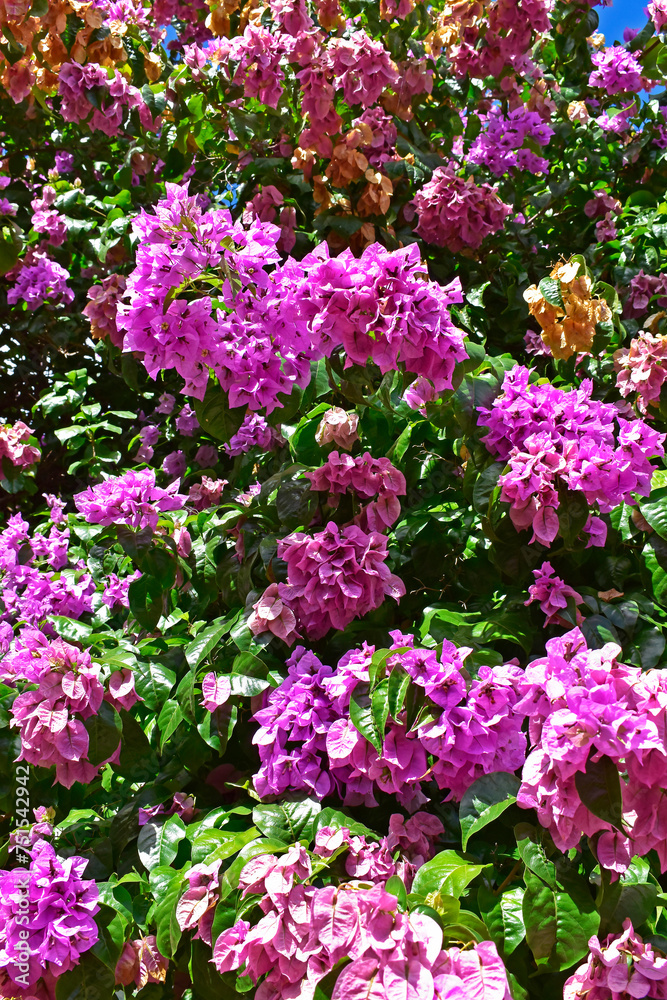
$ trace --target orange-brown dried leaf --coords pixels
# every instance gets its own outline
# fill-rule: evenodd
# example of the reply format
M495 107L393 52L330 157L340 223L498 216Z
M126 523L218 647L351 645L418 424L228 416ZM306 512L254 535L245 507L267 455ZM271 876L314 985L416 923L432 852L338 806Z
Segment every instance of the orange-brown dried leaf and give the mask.
M357 204L357 213L362 217L370 215L385 215L390 208L393 185L390 178L380 172L369 169L365 175L368 183Z
M331 160L325 171L326 176L330 179L332 185L337 188L345 188L352 182L363 176L368 167L368 159L356 149L348 147L344 142L340 142L333 148Z

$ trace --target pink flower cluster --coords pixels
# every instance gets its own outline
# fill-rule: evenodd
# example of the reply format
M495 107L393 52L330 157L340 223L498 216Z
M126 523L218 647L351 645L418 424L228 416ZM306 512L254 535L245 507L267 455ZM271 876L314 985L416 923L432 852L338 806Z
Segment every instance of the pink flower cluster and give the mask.
M442 931L438 923L426 914L398 912L396 898L380 885L346 884L318 887L306 883L313 873L309 857L302 845L296 845L281 858L265 854L246 863L238 883L243 895L256 894L263 917L253 926L242 918L217 938L212 958L219 972L242 970L256 981L263 980L257 991L257 1000L276 1000L284 996L313 994L317 986L342 959L348 960L337 977L331 1000L353 996L384 997L415 996L428 1000L446 996L458 1000L473 996L482 1000L511 1000L505 969L493 942L482 942L463 952L456 947L444 951Z
M68 229L67 224L60 213L52 208L56 198L56 189L50 185L43 185L41 196L31 200L31 206L33 210L32 221L32 227L36 232L48 234L48 243L54 246L59 246L66 240Z
M634 318L645 315L648 311L651 298L657 295L662 296L657 301L656 305L663 309L667 304L667 272L656 275L645 274L643 269L630 280L628 292L624 307L624 315Z
M416 244L390 252L377 243L366 248L358 260L347 250L335 258L329 258L326 245L322 245L302 261L305 277L302 285L303 307L310 315L309 329L328 357L337 346L342 346L347 356L346 367L354 364L365 365L370 358L383 373L397 369L400 361L406 370L429 379L436 393L451 388L455 365L466 357L463 332L453 325L448 306L462 300L462 290L458 278L444 287L430 280Z
M89 301L82 311L90 322L93 338L107 338L116 347L122 347L123 338L117 327L116 323L118 304L126 289L126 280L124 276L119 274L110 274L102 280L101 284L92 286L88 289L87 296Z
M104 67L91 63L81 67L76 61L63 64L59 72L58 93L61 99L60 113L66 122L89 122L90 130L101 130L108 136L116 136L120 129L126 109L137 108L142 127L152 131L155 126L150 112L137 88L128 83L121 73L114 69L111 78ZM90 101L89 93L94 90L97 95L96 106Z
M215 479L203 475L201 482L193 484L190 488L188 498L189 503L193 505L197 511L201 511L218 505L224 488L229 482L225 480Z
M318 426L315 437L317 443L321 446L333 444L346 451L350 451L355 443L359 438L358 430L359 416L353 411L348 413L340 407L334 407L325 412Z
M140 807L138 813L138 826L141 827L145 825L156 817L161 816L168 817L177 814L186 825L192 822L197 811L195 807L195 798L181 791L173 794L171 805L167 809L164 803L146 807Z
M589 941L590 954L587 962L580 966L564 985L563 1000L578 1000L584 996L589 1000L629 1000L640 997L650 997L654 1000L665 1000L667 996L667 957L637 934L629 918L623 922L623 932L619 935L610 934L602 944L595 935Z
M48 537L37 533L30 536L29 524L18 514L10 517L6 528L0 534L0 572L2 580L3 619L16 620L37 624L52 615L63 615L76 618L92 610L92 596L95 591L95 584L82 561L71 567L68 566L69 530L60 530L54 522ZM46 560L47 567L40 567L35 561ZM50 570L57 571L54 576Z
M556 575L554 570L549 562L544 562L540 568L533 571L535 582L528 589L529 599L523 603L528 605L536 601L540 601L540 608L546 617L545 626L555 622L564 623L559 613L568 607L568 599L574 599L575 605L583 603L583 598L572 588Z
M129 608L129 588L132 582L133 582L141 577L141 572L137 569L135 572L123 578L119 578L117 574L112 572L106 577L105 582L104 589L102 593L102 600L113 612L119 608Z
M486 237L501 230L507 217L511 211L511 207L502 201L494 188L487 184L478 185L471 177L465 179L456 175L451 167L439 167L434 171L432 179L416 194L413 203L419 217L415 232L428 243L447 248L453 253L479 248Z
M53 836L54 830L53 821L55 817L55 808L40 806L33 810L34 817L36 822L29 826L19 826L14 830L10 832L9 841L9 850L12 851L18 848L34 847L37 842ZM23 823L27 823L27 817L23 819Z
M89 654L59 639L49 640L40 630L24 628L16 642L15 651L3 659L3 681L12 684L23 680L35 686L18 694L11 706L12 725L19 728L21 739L21 753L19 759L43 767L55 766L57 782L68 788L76 781L88 783L96 776L103 763L116 759L120 751L120 743L108 760L94 764L88 762L89 737L84 722L97 714L104 699L115 708L130 708L137 700L132 672L126 669L112 673L106 687L100 680L100 670L91 660Z
M14 284L7 293L8 304L15 304L21 301L25 302L27 310L34 311L46 302L50 305L69 304L74 300L74 293L67 284L67 280L70 276L67 270L43 252L30 252L25 259L19 271Z
M261 25L248 24L242 34L232 39L218 39L206 50L213 55L217 64L225 66L232 84L243 87L245 98L256 98L262 103L273 108L277 107L283 92L283 73L280 67L281 59L285 52L285 43L281 35L274 35Z
M514 711L527 715L532 749L523 768L518 805L536 809L540 824L550 832L557 847L564 852L578 845L582 836L600 835L595 844L600 865L616 873L627 870L634 855L645 856L655 848L663 871L667 870L667 846L663 832L667 817L667 780L667 679L661 670L646 671L617 662L621 647L609 642L602 649L590 650L582 633L577 628L546 643L546 656L529 663L518 685L521 698ZM607 821L593 814L583 802L576 785L576 776L591 766L602 766L607 757L618 771L621 790L624 834Z
M537 145L543 147L547 146L554 133L553 129L543 121L537 112L528 110L523 104L504 116L499 108L492 108L485 117L483 130L473 143L467 155L469 163L485 165L498 178L518 170L528 170L532 173L549 173L549 160L539 156L529 147Z
M187 873L189 887L180 898L176 907L176 919L182 931L197 929L193 939L200 939L212 947L212 926L219 895L219 887L221 858L207 864L202 863L193 865Z
M156 215L142 214L133 225L140 242L135 269L128 279L126 300L119 309L118 326L125 331L124 350L141 351L150 377L173 366L186 381L185 391L202 398L211 368L229 394L230 405L271 410L280 405L277 396L309 382L311 360L329 355L341 345L347 353L347 365L373 360L384 374L403 362L407 369L430 379L436 392L451 388L454 365L465 358L464 334L453 325L447 306L462 297L458 281L445 288L427 280L416 245L389 252L378 244L367 247L359 260L347 251L332 260L324 243L298 263L290 258L270 274L267 269L279 262L276 244L281 231L269 223L254 221L248 230L233 222L228 210L203 211L185 187L167 184L167 198L156 206ZM210 295L181 299L178 294L197 281L200 288L209 276L214 283L221 268L228 278L216 293L231 311L213 316Z
M158 949L156 935L148 935L125 943L115 968L115 983L127 986L134 984L139 990L149 983L164 983L167 972L169 961Z
M354 458L348 454L341 454L332 450L325 464L315 471L305 473L305 477L311 480L311 489L328 493L328 504L333 507L338 505L338 496L350 491L365 500L377 496L378 500L363 507L359 522L364 529L382 531L394 524L400 515L399 495L405 495L406 489L405 476L386 458L375 459L368 452Z
M118 328L125 331L123 350L141 351L148 374L154 379L159 371L174 368L185 380L185 391L202 399L211 368L230 395L230 405L275 408L279 391L289 394L296 383L304 386L311 375L305 333L296 322L274 282L270 283L266 267L279 261L276 243L281 231L271 224L254 221L247 230L233 222L228 210L203 211L196 197L188 195L187 186L167 184L167 198L157 204L155 216L143 212L132 226L140 242L136 256L136 266L127 282L126 301L119 307ZM179 299L178 293L196 281L201 284L210 276L217 284L220 269L227 276L223 286L215 292L234 311L213 315L210 295Z
M387 539L377 531L367 532L355 524L340 529L334 522L329 522L323 530L310 536L298 531L278 541L278 556L286 561L288 569L287 583L278 585L280 597L294 612L298 625L311 640L323 637L331 628L342 630L352 621L379 607L388 595L398 601L405 593L405 587L401 579L391 573L387 565Z
M21 421L16 421L13 425L0 423L0 464L4 457L13 465L17 467L23 467L32 465L42 457L39 449L29 443L32 433L31 429Z
M262 222L274 223L280 227L281 235L276 247L285 253L289 253L294 247L296 240L295 232L296 226L296 208L284 205L284 198L281 192L273 185L264 185L261 190L253 197L244 210L242 220L245 225L251 225L254 215Z
M649 496L653 469L649 460L651 456L663 456L665 435L652 430L643 420L625 420L614 405L592 399L593 384L585 379L579 389L563 390L548 384L529 384L530 370L517 365L505 375L502 391L490 408L479 408L482 421L490 430L482 439L488 450L510 467L500 478L501 499L511 504L510 515L517 530L532 528L533 539L548 547L559 533L558 509L560 505L559 484L581 493L589 505L596 505L600 512L608 512L623 502L634 504L633 493ZM598 544L604 544L604 524L594 517L585 527Z
M177 493L178 482L174 481L165 489L156 486L154 469L146 469L138 471L131 470L117 477L112 477L75 495L74 500L77 509L90 524L125 524L135 529L147 527L155 529L161 513L181 509L185 504L187 497Z
M286 790L305 790L321 799L336 791L347 805L375 806L377 789L392 794L411 811L426 801L420 784L434 779L457 800L479 776L499 770L516 770L525 761L526 743L515 708L519 696L515 689L522 672L514 665L482 669L468 688L463 675L463 661L469 650L458 650L450 643L445 643L440 657L432 650L414 648L413 637L393 632L395 655L389 659L387 667L406 672L413 683L422 688L432 708L429 721L416 732L407 730L403 713L385 729L381 756L350 720L350 697L363 698L374 647L366 645L343 656L335 671L299 645L288 661L288 677L279 687L265 695L264 707L254 715L259 727L253 741L258 745L261 765L254 784L260 796L280 794ZM429 766L426 754L432 755L433 763Z
M269 426L265 418L256 413L249 413L245 417L238 431L233 435L228 444L223 446L228 455L232 457L248 452L251 448L256 447L265 452L270 450L280 444L285 444L284 440L278 431Z
M488 14L477 23L461 25L456 42L450 48L448 54L454 73L458 76L468 76L483 79L489 76L501 77L507 75L503 72L507 66L522 75L530 72L533 66L530 56L530 50L535 40L534 33L549 31L549 14L554 8L554 0L511 0L490 7Z
M277 583L271 583L266 589L259 599L253 606L253 610L248 619L248 627L255 636L268 632L284 641L290 647L297 637L296 616L286 600L281 595L281 585Z
M344 99L350 106L361 104L366 109L377 102L383 90L398 83L399 79L398 70L381 41L374 41L361 29L350 34L349 38L334 38L329 45L328 52L335 77L334 84L337 90L342 91Z
M401 814L393 814L389 821L389 834L378 841L368 841L364 835L354 836L348 828L321 827L316 834L313 852L323 858L338 857L343 849L345 853L345 872L353 878L382 883L398 873L409 892L417 868L434 855L433 841L444 834L444 827L438 818L426 812L417 812L406 821ZM401 853L396 856L397 849Z
M372 132L372 140L370 144L360 146L363 152L371 166L377 169L389 160L394 159L396 155L395 146L398 133L393 117L385 113L380 106L366 109L361 116L353 122L353 125L363 124L368 125Z
M164 33L156 27L158 14L164 6L171 6L178 9L179 4L169 0L163 0L153 5L152 9L147 9L143 7L140 0L95 0L95 7L104 12L104 26L109 28L112 33L117 33L119 24L130 26L135 25L147 31L155 45L162 37ZM197 4L190 4L196 8ZM149 19L149 13L153 16Z
M5 996L32 995L41 977L58 977L78 965L82 955L98 941L98 930L94 916L99 910L98 902L99 894L95 881L82 879L88 860L74 855L63 860L48 842L40 840L31 849L29 867L0 871L0 972L8 981L0 982L0 992Z
M630 347L617 350L614 355L614 364L618 373L616 385L624 398L633 392L637 393L636 401L637 407L641 413L648 414L650 405L659 405L662 386L667 378L667 337L642 331L631 342Z
M161 430L158 425L150 424L146 424L139 432L140 445L135 455L135 461L148 463L152 460L154 453L154 447L158 442L161 435Z
M647 9L649 15L653 21L656 31L659 33L663 32L667 26L667 0L651 0Z
M643 88L642 67L634 55L621 46L612 46L592 54L591 58L595 68L589 78L589 86L600 88L610 95L629 92L637 93Z
M202 681L202 704L208 711L213 712L227 702L231 695L231 683L228 676L209 672L204 677Z

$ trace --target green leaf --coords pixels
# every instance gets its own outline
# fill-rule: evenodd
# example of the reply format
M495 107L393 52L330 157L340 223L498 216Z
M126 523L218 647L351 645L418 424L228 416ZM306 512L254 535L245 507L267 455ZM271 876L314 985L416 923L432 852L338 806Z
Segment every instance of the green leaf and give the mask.
M539 283L538 288L540 293L547 302L552 305L563 308L563 302L559 280L549 277L545 277Z
M556 872L554 864L548 859L540 840L541 832L537 830L528 823L520 823L514 828L519 854L526 867L549 885L552 889L556 889Z
M257 837L257 828L253 826L239 832L228 831L216 829L206 830L194 839L192 846L192 860L194 864L201 863L211 863L219 859L224 860L239 852L250 842Z
M154 629L162 616L164 608L163 592L159 582L147 575L143 575L138 579L133 581L129 588L129 600L130 610L140 625L150 631Z
M186 830L182 819L175 814L163 819L151 820L141 827L137 843L140 860L149 871L157 866L167 866L172 863L178 852L178 844L186 837Z
M297 482L283 482L278 489L275 501L275 510L281 524L291 531L303 525L308 525L317 509L318 503L317 495L311 490L310 483Z
M639 927L655 912L656 906L660 903L663 907L667 901L664 897L659 898L658 893L659 887L652 883L648 883L621 885L617 898L617 903L606 916L606 928L613 933L621 933L624 919L630 919L634 927Z
M110 919L105 923L108 915L102 911L96 921L98 927L99 939L90 951L107 967L114 972L125 942L125 933L128 922L126 918L119 913L108 913Z
M645 565L651 576L651 582L655 600L663 606L667 605L667 571L663 566L658 556L659 547L658 543L663 544L662 540L653 536L647 542L642 551L642 555Z
M431 894L440 892L457 897L469 883L484 869L485 865L477 864L467 858L460 852L453 850L446 850L438 854L419 868L414 879L411 892L415 895L427 896Z
M647 670L656 666L660 660L664 652L666 643L665 636L655 628L647 628L640 633L639 640L635 640L639 651L642 669Z
M555 950L557 941L557 925L556 896L554 890L546 884L528 869L525 873L526 888L523 899L523 914L527 942L537 963L548 961Z
M121 750L119 764L114 766L114 770L122 776L134 781L153 781L159 771L159 762L141 726L132 716L129 712L122 712L121 716L123 726L121 742Z
M159 662L152 660L148 662L140 662L135 671L135 685L137 692L148 709L158 712L169 696L176 682L176 673Z
M268 678L268 668L265 662L249 651L239 653L235 658L230 676L231 690L232 695L247 697L252 697L259 694L270 686Z
M176 918L176 909L178 901L184 890L184 876L179 872L173 874L173 878L168 882L166 890L161 895L159 900L156 904L153 915L157 928L156 932L157 946L160 952L168 958L173 957L180 941L182 933Z
M78 965L73 969L58 977L55 988L56 1000L107 1000L114 995L114 974L99 960L89 952L83 955Z
M178 728L184 717L181 707L175 700L168 699L164 704L158 717L157 724L160 731L160 753L162 753L165 745Z
M477 899L481 914L495 944L507 956L511 955L525 938L525 926L523 918L523 905L524 887L516 887L497 895L489 890L485 885L479 888Z
M317 816L314 821L313 836L321 829L325 827L330 827L335 830L345 828L349 829L351 833L357 836L364 836L368 839L373 840L379 839L377 834L368 827L341 811L330 807L325 807Z
M407 424L387 453L387 457L399 465L409 446L414 424Z
M385 677L373 690L371 696L371 711L374 729L383 742L384 739L385 726L389 712L388 689L388 681Z
M85 720L84 724L88 733L89 741L88 760L94 765L98 765L107 760L113 755L117 748L121 738L122 728L122 721L117 711L108 702L102 701L97 714Z
M667 539L667 487L652 490L649 499L640 503L640 511L648 523L661 538Z
M362 736L370 742L380 756L382 755L382 737L378 732L375 726L372 710L370 705L363 707L356 701L354 697L351 697L349 711L350 719L355 727Z
M13 227L3 225L0 229L0 275L4 275L14 267L16 266L21 248L21 241L15 234Z
M502 462L495 462L480 473L475 482L473 489L473 506L477 512L484 515L488 515L490 504L495 491L498 485L498 481L505 467Z
M555 891L527 868L525 872L526 889L523 900L523 916L526 928L526 939L538 966L544 966L555 973L569 968L588 955L588 940L599 929L600 917L586 883L582 881L581 885L574 885L567 891Z
M86 623L82 622L62 616L49 616L49 622L53 626L60 637L69 641L80 642L84 642L89 639L92 631L92 626Z
M516 776L507 772L496 772L479 777L465 793L461 801L459 817L462 833L462 849L466 850L468 841L472 834L482 829L498 817L511 805L515 803L520 781Z
M145 554L141 563L142 572L156 581L163 592L172 588L175 582L178 569L178 564L175 558L164 549L152 547Z
M315 819L322 809L320 803L311 799L271 804L261 804L255 807L252 815L254 824L265 836L291 844L303 839L310 841L313 836L313 826Z
M587 761L586 770L575 773L575 785L583 804L596 816L602 819L624 834L623 821L623 811L620 778L617 766L609 757L602 755L598 761L593 760L593 750Z
M218 644L223 636L229 632L233 623L233 619L217 619L214 623L197 634L196 638L185 648L185 657L191 669L195 669Z
M388 688L387 692L389 712L392 718L396 720L402 709L408 688L410 685L410 676L402 670L394 667L388 679Z
M210 380L203 400L194 400L194 408L201 428L213 437L227 443L238 430L244 418L246 411L245 407L238 407L230 408L227 394L216 383Z
M147 527L136 531L124 525L116 525L116 535L119 542L123 549L137 565L141 564L145 555L150 549L153 543L154 534L151 528Z
M401 909L406 909L408 900L406 887L402 879L397 875L392 875L387 881L384 887L385 891L397 897L398 904Z
M566 546L571 546L580 534L588 518L589 510L585 499L581 493L561 488L559 492L559 506L557 511L559 523L559 532Z

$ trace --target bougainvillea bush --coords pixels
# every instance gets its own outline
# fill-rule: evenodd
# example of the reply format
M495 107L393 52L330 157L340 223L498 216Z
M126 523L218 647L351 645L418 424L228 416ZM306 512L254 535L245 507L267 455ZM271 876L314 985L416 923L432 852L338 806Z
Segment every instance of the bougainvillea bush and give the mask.
M53 0L0 0L0 996L8 1000L219 1000L244 995L276 1000L667 1000L667 3L650 0L644 29L604 39L593 0Z

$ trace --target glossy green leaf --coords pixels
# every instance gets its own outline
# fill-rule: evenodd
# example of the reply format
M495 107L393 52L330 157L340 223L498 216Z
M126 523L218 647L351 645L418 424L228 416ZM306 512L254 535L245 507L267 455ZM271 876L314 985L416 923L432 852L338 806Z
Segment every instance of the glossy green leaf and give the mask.
M84 724L88 733L89 744L87 757L91 764L98 765L112 757L118 747L121 738L122 728L122 721L117 711L107 702L103 701L95 715L87 719Z
M114 974L100 960L90 953L85 953L74 968L58 977L55 987L56 1000L107 1000L113 995L114 985Z
M587 761L585 772L578 771L575 775L575 786L583 804L594 814L623 833L623 807L620 780L617 766L610 758L603 755L595 761L592 752Z
M414 879L411 890L413 894L426 897L433 893L442 893L457 897L470 882L484 869L484 865L477 864L471 859L466 858L462 853L454 850L446 850L438 854L419 868Z
M372 710L370 705L363 706L353 697L351 697L349 710L350 714L350 719L357 730L376 750L379 756L382 754L382 737L378 732L374 722Z
M529 869L525 873L526 888L523 899L523 916L526 929L526 940L537 964L556 972L571 968L588 954L588 940L599 929L600 917L588 888L584 883L577 892L555 891Z
M284 801L272 804L260 804L253 809L253 821L255 825L265 836L291 844L303 839L310 841L313 835L313 826L315 819L322 809L320 803L311 799L297 801Z
M185 825L179 815L173 814L165 819L161 818L150 820L140 829L138 840L138 851L140 860L149 871L158 865L162 866L169 865L176 857L180 841L184 839L186 835Z
M495 894L483 885L479 890L477 899L480 910L493 940L504 955L508 956L512 954L524 939L526 934L523 916L523 906L524 886L517 886L499 894Z
M494 820L515 802L520 783L515 775L505 772L495 772L481 777L475 781L465 793L460 804L459 820L461 825L463 850L466 850L469 838Z
M410 676L396 666L389 675L388 682L387 694L389 713L393 719L396 719L402 710L407 692L411 682Z

